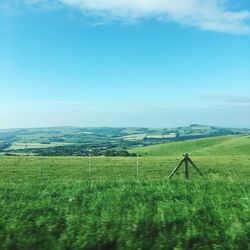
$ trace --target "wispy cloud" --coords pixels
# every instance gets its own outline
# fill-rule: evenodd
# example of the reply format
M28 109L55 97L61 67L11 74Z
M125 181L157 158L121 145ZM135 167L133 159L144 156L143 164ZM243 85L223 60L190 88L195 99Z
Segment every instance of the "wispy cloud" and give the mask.
M162 22L175 22L187 26L195 27L199 29L219 32L236 33L250 33L250 10L242 10L238 11L232 10L231 1L227 0L183 0L179 1L175 0L57 0L53 1L47 0L19 0L23 4L55 9L56 8L70 7L80 11L86 15L90 14L100 18L100 22L107 21L120 21L129 22L147 18L152 18Z
M236 105L250 105L250 97L236 95L230 94L211 94L209 95L205 95L210 99L224 103Z
M80 126L87 127L96 126L119 127L172 127L183 126L195 123L202 124L208 124L226 127L250 127L249 106L236 106L226 105L222 108L212 107L203 108L199 107L171 107L166 105L156 106L142 106L132 105L134 106L108 104L100 105L92 105L79 102L52 101L35 101L31 106L28 102L20 110L20 103L12 104L11 108L7 105L0 106L0 117L5 117L1 121L0 128L23 127L38 127L61 126ZM46 108L49 104L49 110ZM68 109L64 107L68 105Z
M68 101L54 100L45 100L47 101L35 100L37 101L33 101L29 102L32 104L43 105L61 105L66 106L64 105L69 106L84 106L88 105L87 103L83 102Z

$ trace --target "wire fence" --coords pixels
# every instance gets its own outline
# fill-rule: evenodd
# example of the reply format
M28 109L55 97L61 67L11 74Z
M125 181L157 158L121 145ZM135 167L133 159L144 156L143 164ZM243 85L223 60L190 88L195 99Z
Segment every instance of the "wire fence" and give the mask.
M178 157L105 157L0 157L0 182L16 182L45 181L56 181L79 180L89 181L98 180L123 180L142 181L152 179L167 179L171 172L179 163L182 158ZM242 157L193 157L193 159L204 175L213 175L217 174L225 176L237 175L242 176L250 176L250 159L246 159ZM190 179L199 177L195 170L190 169ZM184 171L182 168L174 178L184 178Z

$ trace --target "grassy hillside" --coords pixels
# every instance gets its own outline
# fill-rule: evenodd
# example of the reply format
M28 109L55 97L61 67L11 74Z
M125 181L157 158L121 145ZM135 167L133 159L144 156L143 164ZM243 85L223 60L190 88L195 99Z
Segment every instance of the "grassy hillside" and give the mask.
M182 154L186 152L194 156L212 156L216 155L231 156L250 155L250 136L227 136L223 137L216 137L201 139L186 141L167 143L158 145L142 147L135 148L131 151L142 155L155 156L177 156Z

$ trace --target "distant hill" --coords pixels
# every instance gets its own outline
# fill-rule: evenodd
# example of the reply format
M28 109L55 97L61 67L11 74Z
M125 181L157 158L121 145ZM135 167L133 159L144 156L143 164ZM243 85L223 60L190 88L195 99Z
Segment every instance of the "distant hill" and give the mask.
M202 139L193 140L176 142L167 143L158 145L134 148L131 152L137 153L141 155L148 156L179 156L187 152L194 156L210 156L208 155L214 156L218 155L219 156L231 156L250 155L250 136L224 136L222 137L214 137Z
M238 135L245 135L250 134L250 129L224 128L197 124L193 124L187 127L169 128L139 128L127 127L121 128L99 127L93 128L71 127L38 128L28 129L16 129L0 130L0 155L47 155L47 156L54 155L86 155L90 154L95 155L106 155L113 156L117 155L124 156L129 156L128 150L135 147L143 147L172 142L184 141L217 136ZM155 155L160 154L155 152Z

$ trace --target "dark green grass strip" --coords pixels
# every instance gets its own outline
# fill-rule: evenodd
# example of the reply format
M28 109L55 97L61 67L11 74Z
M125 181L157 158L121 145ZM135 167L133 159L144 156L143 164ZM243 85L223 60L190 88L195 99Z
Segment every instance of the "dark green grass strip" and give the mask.
M0 188L0 241L1 249L136 249L248 249L250 242L250 182L232 178L211 178L207 180L191 181L145 181L140 183L124 181L95 181L90 183L78 181L73 181L57 183L32 183L13 184L1 183Z

